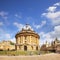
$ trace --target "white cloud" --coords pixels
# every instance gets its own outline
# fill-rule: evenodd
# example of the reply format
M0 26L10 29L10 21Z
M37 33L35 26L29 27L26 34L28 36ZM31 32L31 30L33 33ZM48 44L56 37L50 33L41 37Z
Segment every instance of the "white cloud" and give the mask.
M46 21L42 21L41 26L42 24L42 26L46 24Z
M16 43L16 39L15 38L11 38L10 40L15 43Z
M39 34L41 38L40 40L42 41L39 43L44 44L46 41L51 42L53 39L51 37L50 33L48 33L40 32Z
M10 34L6 33L5 36L6 37L10 39L11 38Z
M33 26L37 29L41 28L40 27L40 25L37 25L33 23Z
M11 38L11 34L6 32L6 31L1 28L0 29L0 40L4 40L9 39Z
M4 16L9 14L8 13L3 11L1 11L0 14L0 16Z
M55 6L60 6L60 2L59 2L55 4L53 5Z
M4 30L0 28L0 41L5 40L11 40L12 42L16 42L15 37L12 37L12 33L9 33Z
M58 32L60 32L60 24L59 26L55 26L54 30Z
M8 17L7 18L8 13L3 11L0 11L0 16L4 19L6 20Z
M24 25L17 22L12 23L17 27L19 31L24 27Z
M23 17L21 15L15 14L15 18L16 17L21 19Z
M58 37L60 40L60 24L59 26L55 26L54 29L55 30L50 33L52 37Z
M58 9L58 5L60 8L60 2L58 3L57 3L47 9L47 12L43 13L42 16L44 16L50 20L51 20L52 24L55 25L59 25L60 23L60 10Z
M3 22L0 22L0 26L3 26Z
M54 12L55 11L57 7L53 6L49 7L47 10L50 12Z
M59 26L55 26L53 31L47 33L43 32L40 32L39 34L41 38L39 39L41 40L40 43L42 44L46 42L47 41L51 43L54 39L55 41L56 36L60 41L60 24Z
M33 23L33 26L37 29L42 28L46 23L46 21L42 21L41 24L38 25Z
M32 20L34 19L30 16L25 19L29 20L27 21Z
M59 18L60 16L60 11L56 12L52 12L44 13L42 15L48 18L53 20Z

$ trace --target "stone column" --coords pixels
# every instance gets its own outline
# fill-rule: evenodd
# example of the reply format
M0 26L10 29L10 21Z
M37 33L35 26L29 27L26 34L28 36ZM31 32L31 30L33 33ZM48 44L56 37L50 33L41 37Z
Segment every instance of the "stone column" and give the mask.
M23 42L23 36L21 36L21 45Z
M38 46L38 38L36 36L36 43Z
M18 37L18 44L20 44L20 37Z
M24 35L23 37L23 41L22 41L24 44Z
M19 50L19 46L17 46L17 50Z
M35 45L35 40L36 40L34 35L34 41L33 39Z
M30 36L30 45L31 43L31 34Z

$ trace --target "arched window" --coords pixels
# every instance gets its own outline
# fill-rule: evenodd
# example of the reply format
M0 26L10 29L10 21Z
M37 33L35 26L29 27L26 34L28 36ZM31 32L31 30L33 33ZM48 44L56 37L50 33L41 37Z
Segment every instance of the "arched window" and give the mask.
M37 45L36 50L38 50L38 46Z
M24 50L27 51L27 46L24 46Z

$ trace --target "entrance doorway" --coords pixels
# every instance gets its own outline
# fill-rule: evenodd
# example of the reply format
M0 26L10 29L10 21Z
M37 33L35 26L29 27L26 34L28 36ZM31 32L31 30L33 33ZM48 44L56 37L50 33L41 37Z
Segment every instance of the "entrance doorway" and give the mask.
M24 50L27 51L27 46L24 46Z
M38 50L38 46L37 45L36 50Z

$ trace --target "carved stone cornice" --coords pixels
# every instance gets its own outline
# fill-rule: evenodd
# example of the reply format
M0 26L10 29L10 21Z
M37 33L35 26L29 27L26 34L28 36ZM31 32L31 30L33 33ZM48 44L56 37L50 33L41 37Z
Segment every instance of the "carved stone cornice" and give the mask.
M33 32L30 32L26 31L24 32L20 32L15 35L16 38L20 36L34 36L38 38L40 38L40 37L37 33Z

